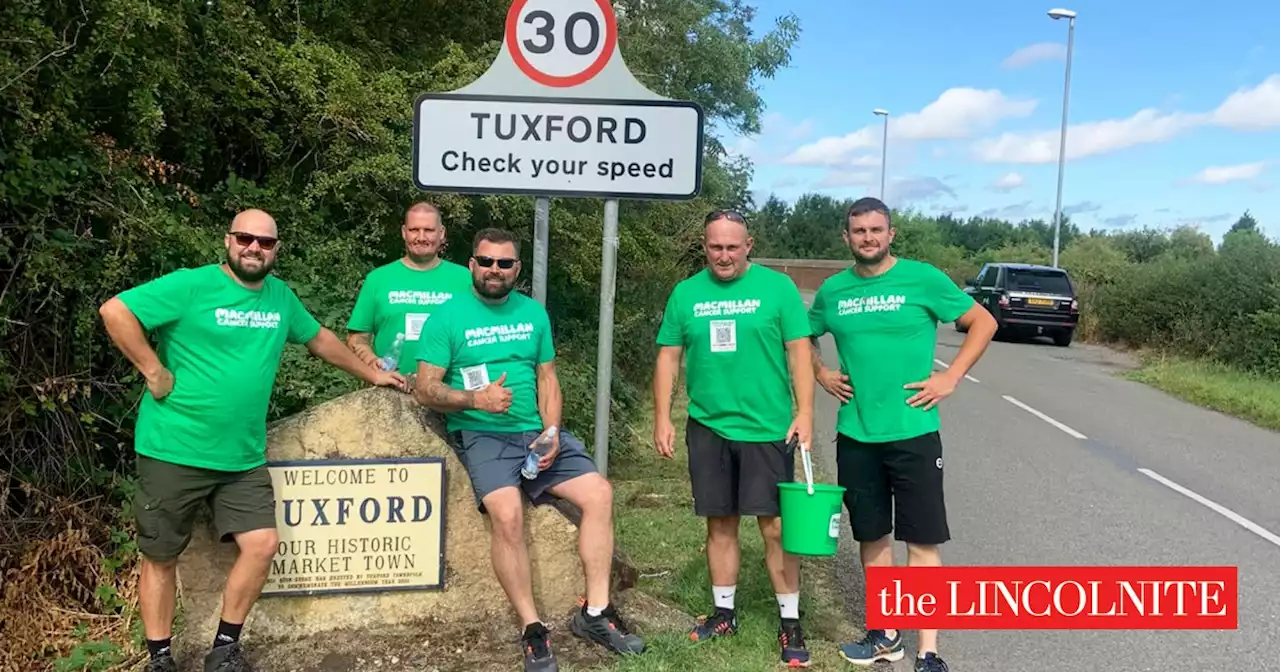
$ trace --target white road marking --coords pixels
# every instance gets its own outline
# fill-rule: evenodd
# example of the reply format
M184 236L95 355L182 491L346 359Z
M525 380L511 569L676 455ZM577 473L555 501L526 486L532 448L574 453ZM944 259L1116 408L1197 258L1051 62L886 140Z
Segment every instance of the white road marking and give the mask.
M1005 400L1027 411L1075 438L1082 440L1088 439L1087 437L1068 426L1008 395L1002 395Z
M939 359L935 359L934 362L946 369L950 368L948 364ZM980 381L968 374L965 374L964 378L972 382L976 383L980 383Z
M1149 469L1139 467L1138 471L1166 486L1198 502L1220 514L1275 545L1280 546L1280 537L1229 509L1210 500L1168 479Z

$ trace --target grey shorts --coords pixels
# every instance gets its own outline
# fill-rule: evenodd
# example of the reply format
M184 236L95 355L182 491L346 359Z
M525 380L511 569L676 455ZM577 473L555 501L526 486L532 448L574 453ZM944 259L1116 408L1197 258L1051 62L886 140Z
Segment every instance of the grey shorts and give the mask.
M486 513L482 500L487 494L504 487L519 487L533 504L543 504L552 499L547 491L554 486L587 473L597 473L595 466L579 439L569 432L562 430L559 435L559 452L553 463L531 480L524 478L520 472L529 451L529 445L540 435L539 431L509 433L463 430L452 433L453 448L469 475L479 511Z

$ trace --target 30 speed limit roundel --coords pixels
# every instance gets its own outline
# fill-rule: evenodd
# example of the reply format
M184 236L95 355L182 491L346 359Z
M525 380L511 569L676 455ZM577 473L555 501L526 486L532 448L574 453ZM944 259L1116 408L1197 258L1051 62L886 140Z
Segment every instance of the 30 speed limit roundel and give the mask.
M506 41L515 64L530 80L553 87L570 87L583 84L598 74L611 59L617 44L616 20L610 0L515 0L509 10L506 23Z

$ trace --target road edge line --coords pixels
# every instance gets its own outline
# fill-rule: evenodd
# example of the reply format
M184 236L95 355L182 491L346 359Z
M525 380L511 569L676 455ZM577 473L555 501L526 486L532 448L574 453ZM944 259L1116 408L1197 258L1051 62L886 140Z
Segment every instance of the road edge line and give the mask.
M1138 468L1139 472L1175 491L1207 507L1275 545L1280 547L1280 537L1239 514L1191 490L1172 481L1150 469Z
M1003 399L1016 406L1036 416L1067 434L1079 440L1087 440L1086 436L1070 427L1008 395L1002 395Z
M950 365L943 361L939 359L935 358L934 361L937 364L941 366L945 369L949 369ZM964 374L964 378L974 383L979 383L982 382L968 374Z

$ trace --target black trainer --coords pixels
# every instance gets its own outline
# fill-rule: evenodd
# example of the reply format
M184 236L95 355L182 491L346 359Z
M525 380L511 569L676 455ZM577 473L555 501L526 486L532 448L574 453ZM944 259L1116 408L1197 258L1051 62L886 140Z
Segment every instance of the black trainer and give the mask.
M708 640L715 637L736 635L738 624L736 618L736 612L732 609L717 607L715 612L709 617L703 618L689 635L690 639L696 641Z
M150 658L147 666L144 672L179 672L179 668L174 658L169 654L159 656Z
M542 622L528 624L521 638L521 644L524 657L524 672L558 672L558 664L550 644L550 632Z
M645 645L641 638L631 632L619 616L612 604L606 606L601 615L593 617L588 614L585 603L575 614L571 626L575 635L601 645L617 654L638 654L644 651Z
M204 660L204 672L253 672L253 668L249 665L240 642L236 641L228 644L215 647L207 654Z
M810 655L806 646L802 627L798 619L782 619L779 630L778 640L781 650L781 661L789 667L796 667L802 668L810 666Z
M931 652L926 652L923 658L917 657L914 666L914 672L949 672L949 668L938 654Z

